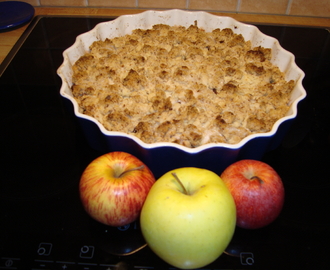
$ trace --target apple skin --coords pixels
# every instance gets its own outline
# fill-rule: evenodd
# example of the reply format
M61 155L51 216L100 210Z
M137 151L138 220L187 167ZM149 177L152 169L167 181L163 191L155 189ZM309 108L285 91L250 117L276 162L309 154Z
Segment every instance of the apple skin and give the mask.
M284 187L281 178L273 168L264 162L246 159L234 163L227 167L221 175L221 177L231 192L235 201L237 212L237 226L246 229L257 229L268 225L274 221L279 215L283 207L285 194Z
M139 217L143 204L148 193L155 180L153 173L149 169L146 165L133 155L123 152L110 152L99 157L92 161L85 169L81 177L79 185L80 197L83 205L87 213L96 220L104 224L112 226L124 226L134 221Z
M140 221L142 234L151 250L166 262L178 268L185 269L190 269L202 267L216 260L223 252L231 240L236 227L236 207L232 196L224 183L217 174L205 169L189 167L172 170L166 173L156 181L150 190L141 212ZM175 173L190 194L188 195L184 194L181 186L171 173Z

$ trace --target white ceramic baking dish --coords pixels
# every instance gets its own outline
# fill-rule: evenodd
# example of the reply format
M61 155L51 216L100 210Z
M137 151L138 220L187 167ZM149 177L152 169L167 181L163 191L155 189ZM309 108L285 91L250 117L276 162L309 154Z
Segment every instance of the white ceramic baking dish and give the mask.
M191 12L179 10L169 10L167 11L147 11L139 14L121 16L114 20L98 24L94 29L77 37L75 43L63 53L64 60L57 72L63 82L59 93L64 98L79 121L86 136L91 146L103 153L111 151L126 151L136 156L145 162L157 177L172 169L185 166L192 166L210 169L217 173L221 173L223 169L234 161L245 158L261 159L265 152L277 147L297 114L297 104L307 95L302 85L304 73L296 64L294 55L281 47L277 40L260 32L257 27L239 22L229 17L222 17L203 12ZM148 144L134 136L119 132L108 131L95 119L80 112L79 107L71 92L72 80L72 65L83 55L89 51L89 46L95 41L130 34L135 28L147 29L156 24L180 25L188 27L197 20L199 27L209 31L218 28L231 28L236 34L242 34L245 40L250 40L253 47L260 46L273 49L271 62L278 66L285 75L287 80L295 80L295 86L290 99L290 108L286 116L277 121L269 132L250 135L237 144L211 143L194 148L190 148L174 143L161 142Z

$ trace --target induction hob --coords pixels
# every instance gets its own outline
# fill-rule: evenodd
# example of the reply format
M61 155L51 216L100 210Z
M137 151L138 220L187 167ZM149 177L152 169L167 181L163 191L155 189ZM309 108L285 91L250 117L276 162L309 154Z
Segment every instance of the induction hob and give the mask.
M84 211L79 199L78 184L82 171L93 159L102 154L90 148L75 120L63 105L59 92L61 81L55 72L62 62L62 52L74 43L76 36L93 28L96 24L114 18L37 16L33 21L0 67L0 86L1 91L0 106L2 130L0 134L1 151L0 204L0 269L174 269L153 254L145 244L139 230L139 222L123 227L111 228L94 222ZM330 186L329 182L330 122L330 35L328 30L319 28L295 27L279 25L257 25L261 31L278 39L284 48L294 53L298 65L307 74L303 82L308 97L299 104L298 116L281 145L276 149L265 154L263 160L275 168L282 178L286 192L286 199L282 213L276 221L263 229L253 230L236 229L234 237L225 253L214 262L202 269L309 269L313 268L324 269L328 264L330 232Z

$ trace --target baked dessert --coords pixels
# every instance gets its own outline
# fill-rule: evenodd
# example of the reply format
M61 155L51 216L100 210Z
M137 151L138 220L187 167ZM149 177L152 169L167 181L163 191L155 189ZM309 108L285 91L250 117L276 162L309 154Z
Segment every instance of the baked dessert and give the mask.
M82 112L95 118L108 130L122 132L136 136L146 143L163 142L173 142L189 147L196 147L209 143L237 143L250 134L270 131L275 122L288 112L290 94L294 86L294 80L286 81L283 73L271 63L271 49L260 47L253 48L250 41L245 41L242 35L237 35L229 28L207 32L197 26L197 22L188 28L161 24L154 25L151 29L136 29L129 35L94 42L90 47L90 51L83 56L73 65L72 92Z

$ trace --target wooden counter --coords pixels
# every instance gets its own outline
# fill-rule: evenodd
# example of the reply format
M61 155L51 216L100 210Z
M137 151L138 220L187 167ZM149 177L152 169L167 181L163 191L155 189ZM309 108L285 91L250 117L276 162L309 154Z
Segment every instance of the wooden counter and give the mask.
M266 15L228 13L211 13L213 14L223 16L229 16L239 21L243 22L252 23L275 24L287 25L321 27L330 28L330 18L299 17L295 16ZM56 15L67 16L76 15L74 16L82 15L106 17L107 16L111 17L129 14L134 14L146 11L139 9L118 9L96 8L49 8L35 7L35 16L42 15ZM25 30L28 25L24 25L23 27L11 31L0 33L0 63L1 63Z

